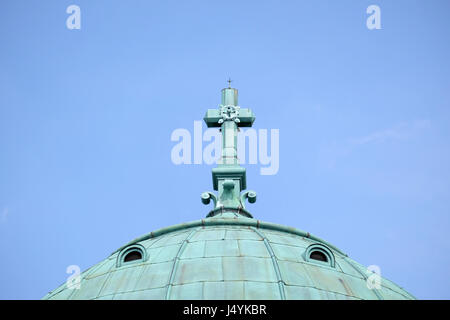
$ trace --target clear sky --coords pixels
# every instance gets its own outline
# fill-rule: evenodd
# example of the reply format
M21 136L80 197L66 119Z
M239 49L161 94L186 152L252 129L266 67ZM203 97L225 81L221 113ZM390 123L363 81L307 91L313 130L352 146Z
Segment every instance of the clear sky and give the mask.
M256 115L255 129L280 129L279 171L274 175L260 175L260 164L247 165L247 186L258 193L258 201L248 207L256 218L305 230L332 243L362 264L379 266L382 274L420 299L450 299L450 43L450 1L261 1L161 1L63 0L45 1L3 0L0 9L0 299L38 299L68 279L67 266L78 265L84 270L100 261L128 241L159 228L205 217L210 208L201 204L200 193L212 189L211 165L176 165L171 162L172 132L179 127L193 132L194 120L201 120L207 108L216 108L228 76L240 91L240 106L252 108ZM66 8L74 3L81 8L81 30L71 30L66 27ZM381 30L368 30L366 8L374 3L381 8Z

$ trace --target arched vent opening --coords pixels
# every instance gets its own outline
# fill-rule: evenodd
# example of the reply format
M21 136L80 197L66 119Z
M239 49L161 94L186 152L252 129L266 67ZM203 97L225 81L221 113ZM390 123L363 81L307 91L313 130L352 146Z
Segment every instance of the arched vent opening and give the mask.
M310 259L311 259L324 262L328 262L328 260L326 256L323 252L319 251L312 251L310 255Z
M117 258L117 267L120 267L131 263L135 263L142 262L147 260L147 256L145 248L139 244L135 244L133 245L123 249L119 254Z
M306 250L305 255L305 257L304 255L306 261L312 263L324 266L335 267L335 259L333 254L331 250L326 246L322 244L318 243L310 245Z
M126 254L126 256L124 258L124 262L128 262L142 259L142 254L138 250L134 250Z

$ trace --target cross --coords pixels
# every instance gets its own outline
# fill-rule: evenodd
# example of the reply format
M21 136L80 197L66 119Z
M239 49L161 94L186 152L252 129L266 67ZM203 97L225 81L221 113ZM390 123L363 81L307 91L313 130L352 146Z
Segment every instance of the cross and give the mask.
M217 127L221 129L222 137L222 156L218 163L218 167L212 169L213 182L213 188L218 191L218 196L215 201L215 209L226 207L235 209L239 211L244 208L243 202L247 193L241 195L240 192L246 189L246 169L240 166L237 156L237 132L240 127L251 127L255 119L254 113L249 108L242 108L238 106L238 90L231 87L231 80L229 77L228 81L229 87L222 89L222 102L217 109L208 109L204 118L204 120L208 128ZM201 197L206 205L209 201L210 193L205 193Z

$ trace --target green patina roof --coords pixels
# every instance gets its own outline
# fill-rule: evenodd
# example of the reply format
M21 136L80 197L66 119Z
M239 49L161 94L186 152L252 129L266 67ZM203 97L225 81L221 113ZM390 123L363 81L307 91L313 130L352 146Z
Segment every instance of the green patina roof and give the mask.
M369 289L367 280L374 276L366 268L352 260L337 248L323 240L300 230L254 219L245 207L245 200L251 203L256 202L256 193L252 191L243 192L246 187L246 169L239 166L237 159L236 138L238 127L251 127L256 117L250 109L242 109L237 104L237 90L229 87L222 90L222 102L218 109L209 109L204 119L208 127L220 127L223 135L222 158L217 168L213 168L213 188L219 193L204 192L201 197L204 205L213 200L214 206L206 218L157 230L132 241L114 252L106 259L82 273L79 289L69 288L66 283L46 295L43 299L415 299L408 292L382 277L379 289ZM127 262L123 259L133 248L142 254L142 259ZM313 260L310 255L315 250L327 257L327 262Z
M415 299L410 294L387 279L381 278L381 289L369 289L365 281L371 274L366 269L326 242L303 231L236 215L230 211L209 218L158 230L133 241L113 253L105 260L95 265L81 274L80 289L69 289L65 283L47 295L43 299ZM305 257L306 248L318 243L327 246L334 256L336 266L332 267L309 261ZM128 247L138 244L145 248L147 260L117 266L120 253Z

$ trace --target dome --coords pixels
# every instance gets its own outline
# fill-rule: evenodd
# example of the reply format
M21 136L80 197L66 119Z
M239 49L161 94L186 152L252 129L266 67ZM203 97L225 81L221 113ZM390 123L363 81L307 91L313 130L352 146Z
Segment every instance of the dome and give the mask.
M79 289L71 289L65 283L47 295L43 299L415 299L409 293L385 278L380 278L380 289L369 289L368 283L372 275L367 269L330 244L306 232L291 228L250 218L229 211L215 216L154 231L131 242L114 252L106 259L82 273ZM136 260L126 261L126 256L134 252Z
M415 299L410 294L385 278L371 272L351 259L336 247L308 233L292 228L255 219L245 207L246 199L250 203L256 202L256 192L246 190L246 169L240 166L237 157L237 134L239 127L251 127L255 119L253 111L237 106L237 90L229 87L222 90L222 102L218 109L208 109L204 119L209 128L220 128L223 136L222 155L217 167L212 170L213 187L218 193L204 192L201 196L202 203L208 204L212 201L214 206L206 218L157 230L139 238L118 249L106 259L83 272L76 283L65 283L45 296L44 299L237 299Z

